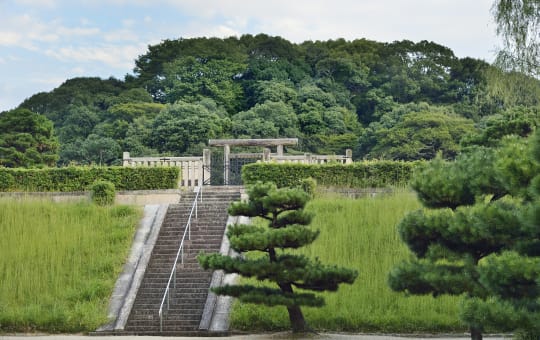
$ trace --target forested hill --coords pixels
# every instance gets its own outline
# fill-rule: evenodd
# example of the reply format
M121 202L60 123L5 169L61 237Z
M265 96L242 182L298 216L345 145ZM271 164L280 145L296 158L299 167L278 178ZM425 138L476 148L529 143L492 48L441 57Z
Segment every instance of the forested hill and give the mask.
M347 41L342 39L294 44L282 38L262 35L225 38L203 38L168 40L153 46L135 61L134 73L124 79L74 78L49 93L39 93L24 101L17 110L25 109L44 115L54 123L54 130L59 142L59 164L103 162L110 164L118 161L122 151L130 151L132 155L182 155L199 154L209 138L244 138L298 137L301 142L296 151L319 153L343 153L345 148L353 148L355 158L416 159L434 157L439 150L446 158L452 158L464 145L496 143L502 135L509 133L528 134L536 123L540 88L537 80L518 74L504 75L482 60L456 57L450 49L432 42L401 41L384 43L362 39ZM492 89L487 81L494 76L520 78L521 90L510 94L504 88Z

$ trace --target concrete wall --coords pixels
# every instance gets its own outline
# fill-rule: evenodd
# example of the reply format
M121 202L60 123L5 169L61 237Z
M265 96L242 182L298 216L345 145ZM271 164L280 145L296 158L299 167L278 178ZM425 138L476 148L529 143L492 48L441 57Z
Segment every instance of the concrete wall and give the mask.
M181 197L191 191L184 189L169 189L165 190L150 190L128 191L117 191L115 202L119 204L139 205L156 204L171 204L178 203ZM42 199L51 200L54 202L67 202L90 201L91 197L89 192L33 192L0 192L0 198L23 199Z

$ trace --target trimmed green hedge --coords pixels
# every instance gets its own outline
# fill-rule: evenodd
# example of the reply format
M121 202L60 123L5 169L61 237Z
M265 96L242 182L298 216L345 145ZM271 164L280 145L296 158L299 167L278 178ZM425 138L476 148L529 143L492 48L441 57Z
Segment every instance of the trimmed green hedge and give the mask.
M177 188L180 174L179 168L175 167L125 167L118 166L114 167L73 167L34 169L12 168L0 168L0 191L56 192L88 191L95 181L108 181L114 184L116 190L148 190Z
M313 165L290 163L255 163L246 165L242 167L242 177L244 184L248 185L260 181L266 182L271 181L275 183L279 187L293 187L301 185L301 180L310 177L316 180L317 185L355 188L382 187L401 185L406 185L410 180L412 173L420 162L380 161L364 161L346 165L333 163L329 164Z

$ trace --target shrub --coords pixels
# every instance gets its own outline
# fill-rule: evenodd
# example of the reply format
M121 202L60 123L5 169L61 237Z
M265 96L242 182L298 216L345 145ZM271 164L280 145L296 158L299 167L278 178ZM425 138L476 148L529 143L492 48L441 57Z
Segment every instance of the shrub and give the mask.
M347 165L332 163L334 164L311 165L307 164L287 163L255 163L246 165L242 167L242 178L245 185L254 184L259 181L264 182L274 182L279 187L297 187L302 186L301 180L311 177L320 185L326 186L347 187L352 188L383 187L401 185L407 184L411 177L411 174L420 162L380 161L364 161Z
M72 167L33 169L11 168L0 168L0 191L31 191L54 192L86 191L95 181L108 181L114 184L116 190L149 190L177 188L180 172L178 167L126 167L115 166L111 167Z
M14 185L14 180L13 176L9 173L0 171L0 191L5 191L7 190Z
M91 194L92 202L102 206L109 205L113 205L115 198L115 188L114 184L108 181L96 181L91 187Z
M315 180L311 177L307 178L301 179L300 184L300 188L312 198L314 197L317 184L316 180Z

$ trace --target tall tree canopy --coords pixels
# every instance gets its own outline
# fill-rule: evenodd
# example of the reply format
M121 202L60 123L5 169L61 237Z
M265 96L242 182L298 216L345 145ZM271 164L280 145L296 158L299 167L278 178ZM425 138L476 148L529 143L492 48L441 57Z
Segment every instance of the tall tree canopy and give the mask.
M54 166L58 158L58 142L54 132L53 123L43 115L38 114L26 109L17 109L0 113L0 166L11 167L25 167L48 166Z
M460 139L474 129L472 134L481 135L486 128L494 127L490 119L518 106L530 111L540 104L540 82L529 74L499 69L475 58L457 58L449 48L430 41L411 42L407 40L384 43L364 39L348 40L307 41L297 44L280 37L259 34L225 38L201 38L166 40L148 47L148 51L135 60L134 73L123 79L76 78L68 80L52 92L36 94L22 103L21 107L46 116L54 122L62 152L61 164L68 163L85 140L93 135L111 139L125 151L130 151L133 155L188 154L198 152L208 136L260 138L278 136L299 138L298 151L317 153L342 153L346 148L356 149L355 158L430 159L440 150L450 159L459 151ZM178 116L166 113L175 105L198 105L204 103L215 103L202 109L200 118L193 113L185 123L201 133L200 139L181 132ZM405 108L428 104L427 108L404 115ZM218 115L215 121L207 115L206 109ZM175 131L179 131L182 140L173 141ZM405 144L406 153L398 150L400 144ZM469 138L467 146L478 140ZM156 129L160 129L163 134L157 137ZM203 122L210 124L206 132Z

